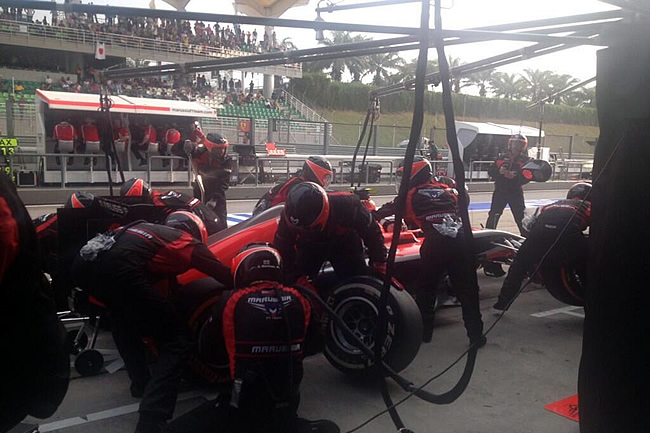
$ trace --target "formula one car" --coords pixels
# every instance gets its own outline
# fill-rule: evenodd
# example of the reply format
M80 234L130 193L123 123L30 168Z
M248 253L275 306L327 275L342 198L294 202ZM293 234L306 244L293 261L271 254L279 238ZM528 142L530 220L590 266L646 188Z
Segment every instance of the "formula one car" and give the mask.
M396 270L390 291L387 311L388 321L388 333L383 343L386 363L396 371L401 371L410 364L417 354L421 342L422 328L420 312L407 290L415 283L422 235L420 230L407 230L400 233L400 240L396 258ZM337 281L331 267L325 265L313 284L318 294L338 314L357 337L371 348L375 345L375 332L378 315L378 305L383 283L380 275L355 277L344 281ZM272 242L283 207L279 205L210 237L208 241L210 248L222 262L227 263L247 244L255 242ZM330 363L342 372L354 375L362 374L368 367L368 359L350 338L336 326L334 322L323 316L320 330L324 343L323 351ZM490 262L507 264L511 262L523 238L508 232L493 230L477 230L475 234L479 265ZM209 279L195 270L177 277L186 290L194 291L198 285L203 290L211 284ZM392 233L385 233L386 244L392 241ZM199 334L198 341L206 341Z
M419 249L423 239L420 230L405 230L401 231L393 280L388 299L388 333L383 344L386 363L398 372L407 367L417 355L421 343L422 327L420 312L409 292L415 281L419 259ZM218 346L214 328L215 312L221 290L217 282L196 271L192 270L178 277L179 288L176 292L186 294L180 301L194 331L199 350L191 363L195 371L211 382L222 382L227 372L222 351ZM337 280L330 266L325 265L313 284L314 290L343 320L356 336L370 348L374 347L379 301L383 285L382 276L359 276L343 281ZM155 208L142 205L129 206L104 198L92 209L59 209L59 227L62 244L61 270L69 269L68 263L86 241L97 233L139 219L157 221L159 217ZM239 251L248 244L258 242L272 242L283 207L279 205L236 225L210 236L207 241L211 251L224 263L228 264ZM353 340L322 313L316 336L312 335L331 364L343 372L352 375L363 375L370 362ZM474 231L478 266L484 266L490 263L510 264L524 238L505 231L480 229ZM567 282L556 278L553 292L568 296L568 291L559 285ZM393 233L385 233L386 244L390 244Z

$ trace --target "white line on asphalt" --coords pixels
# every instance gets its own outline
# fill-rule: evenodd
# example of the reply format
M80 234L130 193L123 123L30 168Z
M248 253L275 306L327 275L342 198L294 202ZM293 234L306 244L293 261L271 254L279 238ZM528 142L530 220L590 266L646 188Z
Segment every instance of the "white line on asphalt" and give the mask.
M574 306L570 306L537 313L530 315L534 317L540 318L558 314L566 314L578 317L585 318L584 313L573 312L574 310L581 309L584 307Z
M40 425L39 430L41 433L59 430L83 424L111 418L137 412L139 407L139 403L132 404L93 413L83 416L78 416ZM197 391L191 391L180 395L176 401L183 401L201 397L207 400L211 400L216 398L216 394Z

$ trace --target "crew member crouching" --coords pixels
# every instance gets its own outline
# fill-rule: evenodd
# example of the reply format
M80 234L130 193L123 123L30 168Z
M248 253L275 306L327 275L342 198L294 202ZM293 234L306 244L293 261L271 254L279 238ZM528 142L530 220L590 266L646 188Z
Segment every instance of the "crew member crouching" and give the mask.
M72 274L79 286L106 306L111 314L113 336L132 383L131 392L134 397L143 397L139 408L140 416L136 433L157 433L173 414L179 387L181 371L190 350L187 326L178 316L167 291L163 292L154 284L168 282L173 286L176 276L192 269L196 269L228 287L232 284L230 269L217 259L204 243L207 238L207 232L201 220L189 212L180 211L169 214L164 225L136 222L91 239L81 250L73 265ZM160 354L150 373L146 364L142 337L153 337Z

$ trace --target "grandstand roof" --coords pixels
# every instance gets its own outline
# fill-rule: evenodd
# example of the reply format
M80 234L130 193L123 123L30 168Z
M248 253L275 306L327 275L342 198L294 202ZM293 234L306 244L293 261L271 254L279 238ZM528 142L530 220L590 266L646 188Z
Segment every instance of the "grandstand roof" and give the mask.
M167 115L194 117L216 117L216 111L196 102L182 101L161 99L139 98L120 95L114 95L109 97L112 101L111 111L119 113ZM97 111L100 107L99 94L88 94L37 90L36 94L39 100L48 105L50 109L85 111Z

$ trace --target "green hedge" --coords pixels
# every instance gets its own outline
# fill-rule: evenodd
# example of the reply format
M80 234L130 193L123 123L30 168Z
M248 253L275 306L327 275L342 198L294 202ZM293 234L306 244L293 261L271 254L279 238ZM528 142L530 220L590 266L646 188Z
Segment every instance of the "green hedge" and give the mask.
M304 73L302 78L292 80L293 94L307 104L318 108L332 110L347 110L363 112L367 110L369 92L375 87L359 83L346 83L331 81L327 75L320 73ZM539 117L539 108L527 109L528 101L519 101L494 98L485 98L476 96L460 94L453 94L452 98L456 115L473 118L508 119L519 119L527 121L537 121ZM583 108L549 104L545 106L544 122L555 123L597 126L598 122L596 109ZM414 96L413 92L401 92L380 98L381 112L401 112L413 110ZM428 114L437 114L442 113L442 95L438 92L426 92L425 99L425 109Z

